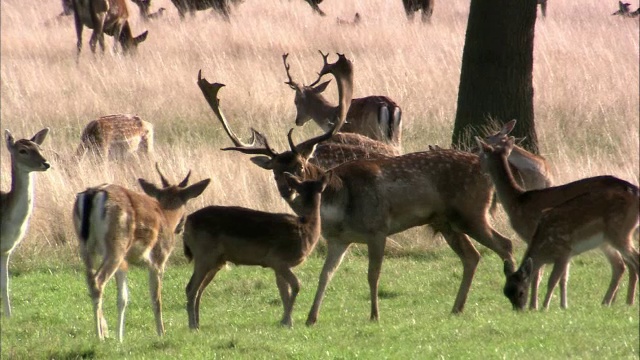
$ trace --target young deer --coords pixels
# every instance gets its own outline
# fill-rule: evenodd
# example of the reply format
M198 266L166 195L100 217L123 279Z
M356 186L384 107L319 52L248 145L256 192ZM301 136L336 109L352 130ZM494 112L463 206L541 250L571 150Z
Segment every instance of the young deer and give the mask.
M328 254L320 277L315 299L307 320L308 325L315 324L328 282L352 243L367 243L369 255L368 277L371 303L371 320L378 320L378 284L387 237L416 226L427 225L441 233L463 263L462 279L452 312L462 312L480 255L468 237L472 237L498 254L504 260L513 261L512 242L494 230L488 223L487 215L493 198L493 189L490 179L482 174L479 159L476 155L456 150L442 150L413 153L401 156L366 160L355 160L332 168L332 179L323 193L321 208L322 234L328 244ZM344 121L352 92L352 65L342 54L336 63L325 65L319 76L330 73L336 78L340 100L338 120L329 132L308 140L300 145L294 145L290 131L288 137L291 150L278 155L259 146L249 148L237 147L225 149L260 155L250 159L258 166L273 171L280 194L297 214L301 211L299 199L293 197L293 191L286 181L283 173L289 172L307 179L318 179L323 171L308 161L315 145L332 137Z
M114 42L113 51L117 53L117 44L120 43L123 53L134 52L139 44L146 39L148 32L146 31L137 37L133 37L130 25L128 18L129 16L125 0L73 0L73 8L77 38L77 61L79 61L80 54L82 47L82 37L83 25L93 30L89 44L92 52L95 53L96 43L100 45L102 52L104 52L104 33L114 37Z
M210 178L187 187L191 171L179 185L171 185L155 165L163 183L161 188L143 179L138 180L145 194L138 193L114 184L105 184L85 190L77 195L73 211L74 226L79 239L80 253L86 267L86 279L94 307L94 316L98 338L102 340L108 336L106 321L103 314L103 291L107 283L115 273L118 292L118 340L123 341L125 308L128 301L126 273L129 261L141 260L147 264L149 271L149 283L152 303L158 336L165 334L162 318L161 287L165 265L175 245L174 235L181 232L184 220L185 206L187 201L200 195L209 184ZM94 271L94 259L97 255L103 259L97 271Z
M302 181L295 176L285 173L284 175L291 188L299 194L301 209L297 216L264 212L238 207L209 206L190 214L185 222L184 243L184 252L189 261L194 260L194 272L186 288L189 327L196 330L199 326L199 307L202 294L209 283L220 269L228 262L240 265L254 265L271 268L275 271L277 286L279 290L284 310L281 324L289 327L293 326L291 316L296 297L300 288L300 283L291 269L303 263L315 247L320 235L320 208L321 194L331 177L329 172L318 181Z
M49 132L49 128L44 128L38 132L30 139L20 139L16 141L9 130L5 130L5 137L11 160L11 188L9 192L0 191L0 285L4 307L4 316L11 317L11 310L9 296L9 289L8 266L10 255L25 236L32 211L34 202L34 185L33 172L43 172L51 167L42 154L40 146Z
M639 207L640 198L637 186L627 183L626 191L621 191L617 188L594 188L592 192L585 193L545 212L541 218L535 233L525 253L523 263L517 271L510 265L505 265L506 281L504 291L515 309L522 310L526 304L527 293L530 286L533 293L537 293L538 283L536 275L544 264L553 263L554 267L549 278L547 292L543 305L545 309L548 309L553 291L559 281L566 284L566 275L571 257L605 244L620 252L631 273L637 281L639 273L639 260L640 254L633 244L632 233L638 225ZM631 292L629 298L635 297L635 293ZM561 305L566 309L566 304Z
M572 182L564 185L529 191L523 190L517 183L512 175L508 160L515 146L513 136L507 139L499 145L493 146L488 145L476 137L477 142L481 152L480 156L483 167L490 175L494 183L498 197L503 206L513 228L526 243L532 246L535 233L544 214L549 209L557 207L573 199L595 191L618 192L626 195L629 188L629 183L611 176L601 176L588 178ZM601 248L607 257L612 267L612 276L610 285L602 302L603 305L609 305L614 301L621 278L625 270L624 260L615 248L609 246L605 243ZM630 271L627 303L633 304L637 277L635 273ZM560 285L561 289L561 302L563 307L567 307L566 280L568 276L568 271ZM531 292L530 307L537 308L537 290ZM541 275L536 273L534 277L536 290Z
M383 142L395 147L400 151L401 147L402 126L401 119L401 109L394 101L385 96L369 96L362 98L353 99L349 105L346 121L339 131L345 133L354 133L363 135L375 140ZM295 90L295 104L297 112L295 123L298 127L304 125L308 120L312 119L327 133L333 126L339 106L332 106L322 94L327 87L330 81L317 85L321 78L309 85L301 85L293 81L289 71L291 66L287 62L288 54L283 54L283 61L288 79L285 83ZM324 66L326 66L328 54L319 53L323 56Z
M383 158L400 155L397 148L355 133L336 133L329 139L317 145L309 161L323 169L329 169L346 162L357 159L368 158ZM270 147L265 136L251 127L251 143L244 143L231 129L219 106L218 91L226 85L218 83L210 83L202 77L199 70L197 83L209 105L220 122L229 138L236 147L248 148L257 148L255 154L262 154L265 150L274 156L278 153ZM302 144L298 146L310 149L313 147Z
M99 157L106 159L120 159L130 154L137 152L144 154L149 154L153 152L153 125L146 121L135 115L123 114L112 115L104 116L90 122L86 125L81 136L81 142L76 151L76 160L81 160L87 151Z

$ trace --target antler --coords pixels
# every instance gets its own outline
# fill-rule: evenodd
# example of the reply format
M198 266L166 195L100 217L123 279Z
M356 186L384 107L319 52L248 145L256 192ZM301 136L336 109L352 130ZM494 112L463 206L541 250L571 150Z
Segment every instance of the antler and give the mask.
M322 76L326 74L331 72L331 65L333 65L334 64L329 64L327 60L329 55L329 53L325 54L323 54L321 50L317 50L321 55L323 58L323 66L321 70L318 74L318 78L312 83L307 86L312 87L315 85L321 80Z
M234 134L219 107L220 101L217 95L220 89L226 85L219 83L210 83L205 79L201 77L201 69L198 74L198 85L214 113L222 124L225 131L234 144L235 146L222 149L223 150L234 150L249 154L263 154L272 157L276 156L277 154L269 145L264 135L252 128L251 129L251 142L247 144L243 142Z
M191 170L189 170L188 174L186 176L178 185L179 188L183 188L187 186L188 184L191 173Z
M166 188L170 186L170 184L164 176L160 170L158 163L156 161L155 166L155 167L160 177L161 181L163 187Z
M288 80L288 81L284 83L288 85L292 88L295 89L299 87L299 85L295 82L293 80L290 74L289 69L290 71L290 66L287 62L288 53L284 53L282 57Z

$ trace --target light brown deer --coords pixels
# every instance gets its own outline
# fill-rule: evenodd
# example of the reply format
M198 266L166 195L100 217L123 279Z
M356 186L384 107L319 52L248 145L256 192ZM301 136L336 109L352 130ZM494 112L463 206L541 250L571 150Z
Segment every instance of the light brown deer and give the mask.
M138 180L145 194L138 193L115 184L105 184L87 189L77 195L73 210L73 220L75 229L79 239L80 253L86 268L86 278L90 295L94 306L94 313L97 335L102 340L108 336L107 324L103 314L103 292L107 282L115 275L118 292L118 339L122 342L124 334L124 319L128 298L126 273L129 261L144 261L149 269L149 282L151 298L158 336L164 334L161 294L162 279L166 263L175 245L175 234L181 232L185 216L185 206L187 201L200 195L209 184L210 178L187 187L191 172L177 185L171 185L156 166L162 182L161 188L143 179ZM94 271L94 260L97 256L103 260L98 269Z
M117 52L119 42L124 53L134 52L137 48L138 44L142 42L146 39L148 32L146 31L138 36L134 37L128 19L129 15L125 0L73 0L73 4L75 24L77 39L77 62L82 48L82 37L83 25L93 30L89 44L92 52L94 53L98 42L103 53L104 51L104 34L113 36L114 40L113 52Z
M315 148L309 161L314 164L324 169L329 169L351 160L365 158L380 158L399 155L399 151L396 147L374 140L362 135L351 133L337 133L324 142L318 144L304 143L297 146L305 151L310 151ZM265 136L251 128L251 139L249 143L243 142L231 129L219 106L218 91L226 85L218 83L210 83L202 77L199 70L197 83L209 105L222 125L226 133L235 146L245 148L245 152L250 148L256 148L255 153L260 154L267 150L273 156L280 155L283 160L287 155L277 153L268 143Z
M340 128L340 132L347 133L357 133L393 146L400 151L402 134L401 109L393 100L385 96L369 96L361 98L353 99L349 105L345 124ZM334 106L322 95L330 81L317 85L321 78L309 85L301 85L294 81L290 74L290 66L287 62L288 54L283 54L283 61L288 79L285 83L295 90L294 102L296 107L297 113L295 122L297 126L301 126L311 119L325 132L329 131L333 126L339 106ZM328 54L321 53L324 64L326 67Z
M91 121L85 127L81 136L81 142L77 148L75 155L77 160L81 160L87 152L104 159L121 159L133 153L139 153L147 155L153 153L154 136L153 125L136 115L122 114L108 115Z
M527 293L531 287L532 293L537 293L538 283L536 275L544 264L550 263L554 264L548 283L547 293L543 304L544 308L548 309L553 291L558 283L566 282L565 274L568 270L570 259L574 256L604 244L620 252L636 281L639 274L639 260L640 254L633 244L632 233L638 225L639 207L640 198L637 186L627 183L626 191L621 191L617 188L594 188L592 192L585 193L545 212L540 219L539 224L525 253L523 263L517 271L510 265L505 266L506 281L504 291L515 309L522 310L526 306ZM630 289L629 299L635 297L635 289ZM561 305L566 309L566 304Z
M455 150L442 150L413 153L401 156L367 160L354 160L331 169L333 179L322 194L321 216L323 237L328 241L328 251L312 308L307 319L308 326L316 323L320 306L328 283L352 242L367 244L369 255L368 277L371 302L370 320L378 320L378 283L387 237L416 226L427 225L441 233L463 263L462 280L453 307L453 313L462 312L480 256L468 237L472 237L498 254L503 260L513 261L512 243L489 225L487 217L493 195L493 189L490 179L483 175L477 155ZM253 157L251 161L265 169L272 170L281 195L297 214L300 210L299 200L293 197L293 190L287 185L283 173L289 172L307 179L318 179L322 171L308 161L315 145L332 137L345 120L352 93L352 64L343 55L339 55L338 62L324 66L319 76L332 73L338 83L339 103L338 120L329 132L305 141L305 146L301 148L293 143L290 130L288 137L291 151L275 155L263 148L260 156ZM225 149L259 155L258 146L249 148L235 147Z
M503 206L513 228L526 243L532 246L536 229L540 227L539 223L547 210L557 207L573 199L595 191L601 191L618 192L626 194L629 187L629 183L611 176L600 176L583 179L559 186L529 191L523 190L517 183L513 176L508 162L515 147L514 140L511 136L499 145L491 146L476 137L477 142L481 152L480 156L483 167L490 175L495 185L498 197ZM618 288L620 280L625 270L624 260L615 248L609 246L605 243L601 248L607 257L612 267L612 278L608 289L602 302L603 305L609 305L614 301ZM627 303L633 305L637 276L634 272L630 270ZM561 299L562 307L567 307L566 283L568 276L568 267L567 273L563 275L563 280L560 284L561 288ZM531 308L537 308L537 291L533 290L531 294L530 304ZM541 274L535 274L534 278L536 290Z
M301 181L298 177L285 173L285 179L300 198L300 211L297 216L286 214L270 213L239 207L209 206L192 213L187 217L183 239L185 255L189 261L194 260L194 272L186 288L189 327L193 329L199 328L199 307L202 294L207 286L221 268L229 261L237 265L251 265L271 268L275 271L276 283L280 293L284 309L281 325L292 327L292 311L300 286L299 280L291 270L304 262L314 249L320 236L320 210L321 194L331 177L330 172L323 176L320 181Z
M4 307L4 316L11 317L11 309L9 295L9 289L8 266L10 255L24 238L27 230L34 203L34 190L35 182L33 178L33 172L43 172L50 168L50 165L43 155L40 147L49 132L49 128L44 128L38 132L30 139L23 139L15 140L13 136L9 130L5 130L5 140L11 159L11 188L8 192L0 191L0 285Z

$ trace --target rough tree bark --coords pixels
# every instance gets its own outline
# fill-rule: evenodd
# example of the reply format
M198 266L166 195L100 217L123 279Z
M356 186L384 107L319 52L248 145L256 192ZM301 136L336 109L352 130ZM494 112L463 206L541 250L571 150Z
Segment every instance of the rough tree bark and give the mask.
M517 137L526 137L521 145L530 151L538 154L538 145L534 122L532 69L533 71L533 50L537 0L471 0L470 10L463 53L457 108L452 140L452 144L457 147L467 147L472 143L474 135L483 135L486 128L495 128L495 122L501 124L512 119L517 119L518 123L512 134Z

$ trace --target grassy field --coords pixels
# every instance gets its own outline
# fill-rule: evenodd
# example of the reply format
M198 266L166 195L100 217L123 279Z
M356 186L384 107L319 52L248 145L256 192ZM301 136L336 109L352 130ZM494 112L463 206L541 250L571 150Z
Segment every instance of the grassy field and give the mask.
M438 2L431 26L406 22L400 1L367 0L325 1L326 18L315 17L304 0L248 0L237 8L228 24L204 11L182 23L169 0L154 1L153 8L167 7L167 18L146 24L138 20L136 7L129 3L134 34L150 30L136 57L111 55L112 38L106 38L107 54L93 56L88 47L89 31L84 30L84 50L77 65L73 19L53 20L61 10L59 1L50 0L38 5L18 0L3 0L0 4L0 121L18 137L29 137L45 125L52 129L43 146L54 168L36 175L36 204L27 237L13 255L10 266L14 319L2 319L2 358L179 357L401 358L464 357L587 358L638 357L638 305L628 308L620 302L608 310L598 305L609 278L609 266L597 252L573 260L569 309L537 313L513 314L500 293L503 277L498 257L482 249L484 257L463 316L449 316L462 269L458 260L439 238L415 229L393 237L382 274L381 324L369 324L365 250L356 247L338 272L326 298L318 326L309 329L304 326L324 254L318 253L298 269L304 287L294 314L295 327L291 332L276 326L281 310L271 272L258 269L235 269L220 275L205 296L202 332L188 332L183 292L190 272L179 249L171 260L164 289L167 336L161 339L154 334L145 273L137 268L131 272L131 299L124 345L111 340L99 345L92 331L90 301L84 286L70 214L75 194L87 187L110 181L137 189L137 177L158 181L151 161L69 167L67 160L77 145L83 126L90 120L106 114L134 113L155 125L157 161L171 180L181 179L192 168L194 180L213 178L208 190L188 206L190 211L209 204L245 206L270 211L289 212L287 204L279 198L271 174L251 164L246 156L217 150L230 144L195 83L199 69L208 80L228 84L221 92L222 109L238 134L247 136L249 126L263 131L276 149L286 149L286 131L294 125L293 91L287 86L280 55L290 53L291 72L297 82L312 82L322 63L317 51L344 53L355 62L355 97L377 94L391 97L403 107L404 152L423 150L430 144L448 145L452 132L469 0ZM609 16L617 7L616 1L549 2L548 18L536 24L534 63L535 115L541 150L552 166L557 184L593 175L611 174L637 184L640 180L639 100L639 21ZM0 185L3 190L10 188L10 165L6 146L0 146ZM336 27L335 17L351 18L357 10L364 17L361 27ZM524 249L500 212L495 226ZM311 123L293 133L299 141L320 131ZM114 286L109 286L106 308L115 309ZM330 86L328 97L337 99L335 86ZM109 314L111 330L116 330L114 313Z

